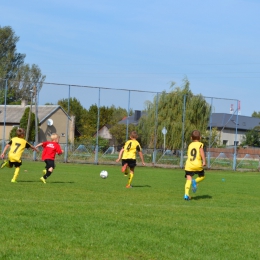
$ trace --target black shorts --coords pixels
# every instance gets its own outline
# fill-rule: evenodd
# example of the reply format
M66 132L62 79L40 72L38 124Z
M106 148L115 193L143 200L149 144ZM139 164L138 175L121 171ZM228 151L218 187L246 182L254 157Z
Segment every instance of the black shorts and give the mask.
M21 166L22 165L22 161L20 162L13 162L9 161L9 166L11 169L14 165L16 168Z
M47 159L45 160L44 160L46 164L46 167L45 167L47 171L49 168L53 168L54 169L55 168L55 164L54 160Z
M200 171L185 171L185 177L184 175L185 179L187 175L191 176L192 177L196 174L198 174L199 177L201 177L205 176L204 170Z
M136 164L136 159L122 159L122 166L126 164L127 163L130 168L135 168Z

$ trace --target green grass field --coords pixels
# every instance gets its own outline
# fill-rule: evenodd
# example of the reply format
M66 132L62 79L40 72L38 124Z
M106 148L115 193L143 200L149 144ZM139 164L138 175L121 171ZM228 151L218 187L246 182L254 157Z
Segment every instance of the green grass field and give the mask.
M250 173L215 171L206 171L206 179L199 185L198 190L191 201L183 201L185 179L183 170L165 169L145 167L137 167L132 189L125 189L127 178L120 172L120 166L109 166L78 164L58 164L52 176L47 181L47 185L39 181L45 163L24 161L17 183L10 183L13 173L13 169L1 168L0 195L0 259L53 259L57 260L88 259L92 260L99 259L128 260L149 259L153 260L182 259L260 259L259 243L258 239L260 235L259 222L260 216L259 189L260 173ZM109 172L108 179L100 179L99 173L103 168Z

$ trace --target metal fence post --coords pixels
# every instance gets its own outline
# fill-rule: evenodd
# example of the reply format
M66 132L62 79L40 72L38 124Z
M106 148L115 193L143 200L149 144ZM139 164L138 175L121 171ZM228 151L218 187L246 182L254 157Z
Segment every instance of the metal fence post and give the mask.
M152 161L155 166L156 160L156 156L157 152L156 148L157 142L157 135L158 119L158 95L159 95L157 92L156 103L155 118L155 127L154 136L155 134L154 139L154 144L153 159Z
M207 160L207 167L210 168L210 160L211 156L210 151L211 146L212 132L212 112L213 102L213 98L211 98L211 104L210 115L209 126L210 130L209 141L208 149Z
M96 139L95 155L95 164L98 164L98 149L99 151L98 147L99 149L98 142L98 137L99 133L98 135L100 120L100 89L99 87L98 103L98 108L97 123Z
M238 101L237 99L237 103L236 116L236 120L235 135L235 139L234 148L233 163L233 169L234 171L236 170L236 166L237 150L237 134L238 118Z
M6 113L7 97L7 89L8 85L7 84L7 78L5 81L5 94L4 109L4 119L3 134L2 147L2 151L4 150L5 144L5 138L6 122Z
M38 88L38 83L35 87L35 147L38 143L38 97L39 93ZM36 151L34 151L33 154L33 160L36 161L37 157Z
M69 127L69 121L70 105L70 86L69 84L68 95L68 108L67 119L66 134L66 144L65 148L64 161L66 164L68 161L68 139L69 129L68 131Z
M127 118L126 131L126 142L128 139L128 133L129 123L130 109L130 95L131 91L129 89L128 102L128 114Z
M186 95L185 93L183 100L183 107L182 122L182 144L181 153L180 164L180 168L183 168L184 166L184 136L185 126L185 122L186 106Z

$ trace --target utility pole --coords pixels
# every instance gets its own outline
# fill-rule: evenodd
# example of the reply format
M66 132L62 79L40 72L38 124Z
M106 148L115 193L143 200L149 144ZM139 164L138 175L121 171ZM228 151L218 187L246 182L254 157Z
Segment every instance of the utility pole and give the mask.
M29 132L31 119L32 108L33 96L33 90L30 90L30 96L31 94L30 103L30 109L28 119L26 132L26 136L25 140L28 141L29 136Z
M38 86L34 86L34 90L35 102L35 141L34 145L35 147L38 143ZM34 151L33 154L33 160L36 161L36 151Z

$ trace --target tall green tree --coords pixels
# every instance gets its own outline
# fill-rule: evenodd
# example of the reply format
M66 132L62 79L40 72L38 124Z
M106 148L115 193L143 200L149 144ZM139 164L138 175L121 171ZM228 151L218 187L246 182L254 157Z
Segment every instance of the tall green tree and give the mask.
M20 66L19 70L15 79L15 81L10 81L9 84L9 92L12 93L12 99L13 97L12 103L19 103L21 99L22 100L24 99L29 101L31 96L31 91L33 91L35 95L35 90L37 87L37 91L40 91L42 87L46 77L45 75L42 75L41 70L36 64L32 64L31 66L28 64L24 64Z
M28 140L26 141L33 142L35 139L35 115L31 110L31 114L30 119ZM27 132L28 121L29 119L30 107L26 108L22 117L20 121L20 127L22 128ZM39 123L39 120L38 121ZM38 131L39 133L39 130Z
M60 105L69 115L70 116L75 116L75 125L78 130L82 135L86 135L86 129L85 125L87 120L88 113L87 111L76 98L71 98L68 100L69 99L63 99L58 101L58 105ZM68 111L68 103L69 105L69 114Z
M32 111L31 113L30 122L29 128L28 142L34 142L35 140L35 115ZM22 117L20 120L20 122L19 127L22 128L27 132L28 121L29 119L30 107L26 108ZM9 137L10 135L10 139L16 136L16 133L17 127L14 127L10 132ZM40 128L38 125L38 131L39 133ZM38 121L39 123L39 120Z
M70 98L70 116L73 115L76 117L75 123L77 128L80 132L84 139L88 139L92 137L96 133L97 129L98 106L95 104L90 106L88 110L82 106L80 102L75 98ZM99 112L100 116L99 121L99 126L101 127L105 125L114 125L124 117L127 116L127 111L123 108L112 106L111 107L101 106ZM68 113L68 99L63 99L58 101L58 104Z
M17 75L20 66L24 63L25 55L25 54L18 53L16 49L16 45L19 40L19 37L15 35L15 33L11 27L9 26L1 27L0 25L0 78L5 79L15 79Z
M4 27L0 27L0 93L0 103L2 104L4 101L4 95L6 80L8 81L7 104L20 104L22 99L29 100L31 95L30 91L35 85L40 92L41 87L46 77L45 75L42 75L40 68L34 64L31 66L28 64L24 64L25 54L17 53L16 46L19 38L10 26L6 26Z
M197 129L204 132L207 128L210 114L210 106L201 95L195 96L191 91L189 85L190 85L188 80L184 78L182 87L175 87L175 83L171 83L171 89L174 89L168 93L164 92L154 98L154 102L146 102L146 114L140 119L137 132L141 134L143 146L152 147L156 141L158 148L161 148L164 141L164 136L161 130L165 127L167 131L166 137L166 145L168 149L180 149L182 144L182 135L183 115L185 112L184 133L184 141L187 145L190 141L190 135L193 130ZM158 115L158 121L156 121L156 115Z
M101 106L99 110L100 117L99 118L99 126L101 127L105 125L109 125L113 126L123 119L127 115L127 111L124 109L120 107L116 108L115 106L108 107L104 106ZM87 131L91 136L96 133L97 127L98 106L95 104L96 105L91 105L88 111L88 114L86 123L85 127L87 128Z

